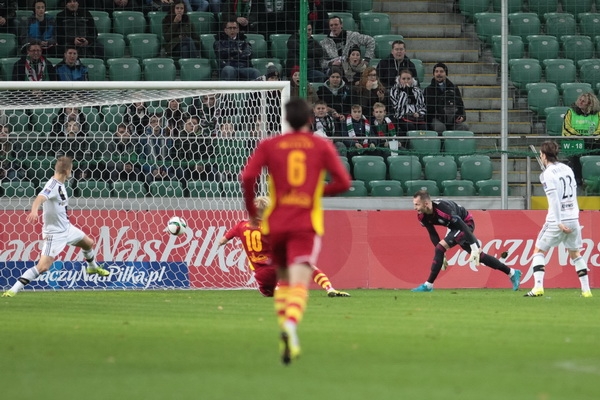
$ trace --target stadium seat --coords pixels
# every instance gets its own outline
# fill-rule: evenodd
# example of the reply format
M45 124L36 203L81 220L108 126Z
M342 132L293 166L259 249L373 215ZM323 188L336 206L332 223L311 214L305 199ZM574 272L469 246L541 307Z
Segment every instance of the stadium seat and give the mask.
M577 99L580 95L584 93L593 92L592 86L588 83L578 82L568 82L561 85L563 93L562 92L563 106L571 106Z
M442 181L443 195L446 196L472 196L476 195L475 187L473 182L468 180L459 180L455 179L453 180L446 180Z
M11 131L17 133L24 132L28 132L30 129L30 115L25 112L21 110L13 110L15 111L4 110L4 112L7 117L7 124L11 127ZM30 140L25 140L26 142L30 142Z
M267 73L267 65L272 62L281 76L283 72L283 68L280 60L275 58L252 58L251 61L252 66L255 68L263 75Z
M222 192L223 196L228 197L240 197L242 196L242 192L240 182L236 181L226 181L221 184L222 188Z
M423 63L422 60L418 59L411 59L411 60L415 66L416 71L417 69L417 74L418 82L425 83L426 83L425 72L425 68ZM429 80L426 81L429 82Z
M477 191L479 196L500 196L502 189L502 184L501 180L497 179L490 179L486 180L482 180L476 182Z
M493 166L492 161L488 158L482 158L474 156L468 156L462 159L461 166L460 174L462 180L468 180L474 182L474 183L483 180L492 179L493 171Z
M53 124L54 120L57 116L57 111L54 109L36 109L34 113L31 118L31 122L36 132L49 133L53 131Z
M368 35L372 37L378 35L387 35L391 33L391 24L390 20L389 15L385 13L364 12L359 14L360 26L360 33Z
M187 181L187 187L190 197L196 198L213 197L220 197L221 192L219 188L219 183L214 181Z
M545 109L548 107L557 106L559 105L560 95L558 89L554 83L530 83L526 85L527 93L528 108L535 113L541 118L545 118Z
M194 27L195 32L199 35L204 34L216 33L216 21L213 13L206 11L192 11L187 13Z
M370 196L383 197L394 197L403 196L404 192L402 186L400 182L395 180L378 180L374 181L370 181L369 185L371 189Z
M339 17L342 21L343 28L344 30L353 31L359 31L353 15L351 12L328 12L328 18L330 18L335 16Z
M549 107L545 109L546 119L546 135L551 136L562 136L562 129L564 121L564 116L569 107L558 106L556 107Z
M156 197L183 197L183 189L179 181L171 180L164 181L154 181L149 184L149 188L151 196Z
M18 9L16 10L15 11L16 17L16 21L20 29L27 27L27 23L28 19L32 14L33 13L31 9Z
M413 180L405 182L407 196L408 195L412 196L415 193L420 190L425 190L432 196L439 196L440 192L436 181L430 180Z
M369 182L375 180L385 180L387 173L387 166L381 157L379 159L366 156L356 156L352 158L353 168L353 179L364 181L368 190L370 187Z
M114 11L112 15L113 25L113 32L122 34L125 39L129 34L141 33L146 33L146 20L142 12L134 11Z
M149 33L135 33L127 36L131 57L137 58L140 62L145 59L150 58L157 58L160 54L160 44L157 35Z
M559 57L560 45L557 38L555 36L543 35L531 35L527 37L528 47L528 58L532 59L536 59L540 61L540 62L546 59L556 59Z
M523 0L507 0L507 11L510 15L510 13L514 13L522 11L523 4ZM501 8L502 0L493 0L492 3L492 8L494 12L501 12Z
M200 34L201 40L201 52L202 58L209 59L211 62L211 66L213 70L218 69L218 61L214 50L215 34Z
M375 44L375 57L381 59L389 57L391 53L392 43L397 40L402 40L404 39L402 35L392 34L387 35L378 35L374 36Z
M53 166L55 162L55 157L37 157L30 160L28 164L27 177L38 181L43 185L49 179L53 176Z
M535 59L513 59L509 61L509 77L514 86L522 93L526 92L526 85L530 83L536 83L541 81L542 73L542 69L539 61Z
M457 177L457 165L452 157L438 158L435 157L428 160L424 159L424 176L426 180L432 180L436 182L441 192L442 187L442 182L445 180L455 180Z
M538 35L541 31L541 23L539 18L537 14L533 13L516 12L508 15L509 27L510 35L520 36L525 43L527 43L527 37L531 35Z
M372 0L347 0L346 3L348 11L351 11L355 19L359 18L359 14L363 12L367 12L372 11L373 7Z
M91 81L102 81L106 80L106 68L103 60L94 58L82 58L80 62L88 68L88 79Z
M546 82L548 82L556 84L560 94L562 92L562 84L576 81L576 67L572 59L545 59L542 63L544 67L544 73Z
M507 44L508 60L513 59L519 59L523 58L524 54L524 46L522 38L519 36L507 36ZM492 38L492 54L496 62L499 63L501 62L502 52L502 37L499 35L494 35Z
M85 120L89 128L88 133L92 135L98 133L103 133L101 132L103 125L103 117L97 109L93 107L82 107L81 111L85 117Z
M17 56L17 39L16 35L7 33L0 33L0 58L6 58L13 57Z
M579 21L578 25L580 34L586 36L594 38L600 34L600 13L583 13L579 15Z
M459 0L458 4L461 14L466 18L468 22L473 22L475 19L475 15L479 13L487 12L489 9L489 0Z
M315 41L320 42L328 36L325 34L313 34L312 36Z
M596 195L600 194L600 159L599 155L594 157L585 159L582 162L580 158L582 168L582 178L584 185L585 195Z
M10 57L6 58L0 58L0 79L5 81L9 81L12 80L13 69L14 65L19 59L19 57Z
M117 33L99 33L97 38L99 42L103 45L104 49L104 58L107 59L116 58L120 58L124 57L126 44L124 39L122 35Z
M424 139L411 139L409 142L409 148L413 151L417 152L420 158L425 155L431 155L440 153L441 149L441 140L438 136L437 131L418 131L408 131L407 134L408 137L422 138Z
M164 18L168 13L164 11L148 11L147 14L149 32L157 35L161 43L164 41L163 37L162 22Z
M89 10L93 18L96 29L98 33L111 33L112 21L108 13L109 12L101 11Z
M121 198L141 198L146 197L147 193L142 182L134 181L117 181L113 183L113 191L111 194L112 197Z
M487 45L490 45L492 36L497 35L501 35L501 13L493 13L483 12L475 14L475 28L477 35L482 42Z
M528 10L537 14L544 23L546 21L545 16L548 13L555 13L558 8L558 0L528 0L527 2L528 6Z
M178 63L180 67L180 79L183 81L204 81L211 80L212 76L212 72L210 60L197 58L195 59L179 59Z
M175 64L172 58L149 58L143 60L143 72L145 81L174 81L176 78L176 73L177 73Z
M403 155L396 156L388 156L388 163L389 179L400 181L404 185L406 181L421 179L422 173L422 166L417 156Z
M462 155L468 155L476 153L477 143L475 138L474 140L474 132L470 131L449 130L442 132L442 137L444 137L444 153L452 155L458 164L458 158Z
M595 63L589 62L591 63L586 63L581 66L580 71L580 81L583 82L588 83L594 87L600 82L600 63Z
M591 38L587 36L575 35L568 35L562 37L562 42L563 52L564 58L571 59L576 63L580 60L593 58L594 52L594 45Z
M592 11L592 6L595 0L575 0L577 1L561 0L562 12L571 14L577 17L579 21L579 14L587 13Z
M369 194L368 193L366 186L364 182L359 180L352 180L351 183L349 190L341 194L340 195L340 196L345 197L365 197Z
M98 181L93 180L89 181L80 181L76 184L79 191L79 197L103 198L107 198L111 197L111 190L107 182L103 181Z
M114 58L107 60L107 64L109 73L109 79L112 81L141 81L141 68L137 59L135 58Z
M547 35L551 35L556 37L561 42L563 36L572 35L577 35L577 26L575 18L572 14L558 13L545 13L546 26L545 30Z
M287 42L291 35L289 34L272 34L269 36L270 48L270 55L272 58L276 58L280 60L285 60L287 57L288 48L287 50Z
M260 34L251 34L246 34L247 41L251 44L252 48L252 58L267 58L268 54L268 46L266 41L264 35Z
M105 105L101 107L101 113L104 117L103 123L107 132L112 132L116 131L118 125L122 123L126 112L126 107L123 105Z
M34 197L36 194L36 188L34 184L28 181L11 181L7 182L2 182L1 187L3 192L2 196L7 198L14 197Z

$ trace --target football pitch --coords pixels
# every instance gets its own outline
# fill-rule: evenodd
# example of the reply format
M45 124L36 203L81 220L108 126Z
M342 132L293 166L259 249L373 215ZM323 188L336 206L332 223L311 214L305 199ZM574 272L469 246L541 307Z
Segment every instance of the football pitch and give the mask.
M364 400L368 399L513 400L583 400L600 399L600 290L594 298L580 298L578 289L547 289L543 298L523 298L524 290L464 289L416 293L404 290L353 290L351 298L327 298L324 291L311 291L307 312L299 330L303 356L288 367L280 363L272 299L261 297L257 291L164 291L24 292L13 298L0 300L0 396L4 399L103 399L207 399L293 399Z

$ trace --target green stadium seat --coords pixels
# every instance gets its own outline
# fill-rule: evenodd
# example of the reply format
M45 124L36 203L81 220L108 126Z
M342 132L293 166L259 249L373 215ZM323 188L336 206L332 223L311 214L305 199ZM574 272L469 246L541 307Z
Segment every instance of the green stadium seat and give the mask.
M111 195L112 197L121 198L141 198L146 197L147 193L143 183L136 181L117 181L113 183L113 191Z
M93 18L96 29L98 33L110 33L112 26L112 21L108 13L108 12L103 11L89 10Z
M490 179L486 180L482 180L476 182L477 191L479 196L500 196L502 191L502 184L501 180L497 179Z
M247 41L251 44L252 48L252 58L267 58L268 54L268 45L263 34L253 34L247 33L246 36Z
M445 180L442 182L443 194L445 196L472 196L476 195L475 185L472 181L466 180L455 180Z
M600 34L600 13L593 13L585 13L579 14L579 21L578 25L579 31L581 35L588 36L594 38Z
M564 106L568 106L572 105L581 94L586 93L593 92L592 85L588 83L580 82L570 82L561 84L562 90L562 97Z
M0 58L6 58L13 57L17 56L17 51L18 43L16 35L8 33L0 33Z
M404 40L403 35L393 34L387 35L378 35L374 36L375 44L375 57L379 59L387 58L391 53L392 43L397 40Z
M359 18L359 14L363 12L368 12L373 10L373 4L372 0L346 0L346 3L348 11L351 11L355 19Z
M408 195L412 196L415 193L420 190L425 190L432 196L440 196L440 191L436 182L432 180L413 180L405 182L407 196Z
M341 194L340 196L345 197L365 197L368 195L368 191L364 182L359 180L352 180L351 183L349 190Z
M172 58L149 58L143 60L143 66L144 80L149 81L174 81L176 78L176 73L177 73L175 64Z
M187 13L194 27L195 32L199 35L204 34L216 33L216 21L213 13L205 11L192 11Z
M560 13L545 13L546 26L545 30L547 35L551 35L556 37L561 42L563 36L573 35L577 35L577 24L575 18L572 14Z
M50 179L54 175L53 168L55 161L55 157L47 157L43 156L30 159L23 163L27 166L27 176L30 180L34 180L38 181L43 186L49 178Z
M508 15L509 27L510 35L520 36L525 43L527 43L527 37L531 35L536 35L540 34L541 30L541 23L539 18L537 14L533 13L516 12Z
M596 62L597 63L592 62L586 63L581 66L580 71L580 82L588 83L594 87L600 82L600 63ZM600 61L599 59L595 61Z
M272 62L281 76L283 72L283 68L280 60L275 58L252 58L251 63L253 67L260 71L261 75L266 74L267 70L267 65Z
M571 59L576 63L580 60L587 59L591 59L594 55L594 45L591 38L587 36L575 35L562 36L562 42L563 52L564 58Z
M280 60L285 60L287 57L287 51L288 53L287 45L288 39L292 36L289 34L272 34L269 36L270 48L270 54L272 58L276 58Z
M91 81L102 81L106 80L106 68L103 60L94 58L82 58L80 62L88 68L88 79Z
M452 155L457 163L460 156L473 154L476 152L477 144L476 140L474 137L474 132L470 131L450 130L441 132L444 139L444 152L450 155Z
M523 4L523 0L507 0L507 10L509 14L518 12L522 11ZM501 12L501 8L502 0L493 0L492 3L492 8L494 12Z
M114 11L112 15L113 25L113 32L122 34L126 39L128 35L138 33L146 33L146 20L142 12L134 11Z
M482 158L474 156L468 156L462 159L461 166L460 174L462 180L468 180L474 182L474 183L483 180L492 179L493 171L493 166L492 161L488 158Z
M546 119L546 135L551 136L562 136L562 129L564 121L564 116L567 111L570 107L559 106L555 107L549 107L545 109Z
M452 157L448 157L440 158L433 156L432 160L424 158L424 176L426 180L432 180L436 182L441 192L442 187L442 182L446 180L455 180L457 177L457 165Z
M11 132L19 133L22 132L26 132L30 131L30 115L21 110L13 110L15 111L4 110L5 114L7 117L7 123L11 128Z
M162 44L163 40L162 22L164 18L168 13L165 11L150 11L146 13L148 21L149 33L156 34Z
M201 40L201 52L202 58L209 59L211 62L211 66L214 71L218 68L218 63L216 55L214 51L213 45L215 41L215 34L200 34Z
M402 187L401 182L394 180L379 180L375 181L370 181L369 185L371 189L370 196L381 197L396 197L403 196L404 192Z
M372 37L378 35L386 35L391 34L391 24L389 15L385 13L364 12L359 14L360 26L360 33L368 35Z
M97 109L93 107L82 107L81 111L85 117L85 120L89 127L89 134L95 134L101 132L103 124L103 117Z
M588 158L581 161L581 156L580 160L582 168L582 178L584 185L584 190L586 195L596 195L600 194L600 156L587 156Z
M135 58L115 58L113 59L108 59L107 62L109 74L109 79L112 81L141 81L141 68L137 59Z
M33 128L32 130L36 132L49 133L53 131L53 124L54 120L58 114L56 109L36 109L31 117L31 121Z
M187 183L187 187L190 197L196 198L215 197L220 197L221 193L218 182L212 181L191 181Z
M528 10L537 14L544 23L546 21L545 16L548 13L555 13L558 8L558 0L527 0Z
M475 20L475 15L479 13L487 12L489 9L489 0L459 0L458 3L459 8L462 15L465 16L468 22L471 22Z
M104 117L104 122L105 128L107 132L112 132L116 131L118 125L123 123L124 116L126 112L126 107L123 105L106 105L101 107L101 113Z
M422 166L417 156L405 155L398 155L396 156L389 156L387 161L388 163L389 178L392 180L396 180L402 182L404 186L406 181L421 179L422 173Z
M559 41L555 36L543 35L531 35L527 37L528 49L528 58L540 60L540 62L546 59L556 59L559 57L560 47Z
M111 197L111 191L110 187L106 181L100 181L91 180L89 181L80 181L76 184L79 191L79 197L103 198L107 198Z
M135 33L127 36L127 40L129 44L130 53L131 57L137 58L140 62L145 59L159 57L161 47L157 35L150 33Z
M576 67L572 59L547 59L543 61L545 80L548 82L556 84L559 91L562 95L562 84L576 81Z
M562 12L572 14L577 17L577 20L579 20L579 15L585 13L592 12L592 6L595 0L575 0L577 1L561 0Z
M180 79L183 81L204 81L211 80L212 76L212 70L210 60L201 58L194 59L179 59L178 61L180 68Z
M107 59L116 58L120 58L124 57L126 45L122 34L116 33L99 33L97 38L98 42L102 44L104 48L104 58Z
M9 81L12 80L13 69L14 65L19 59L19 57L9 57L7 58L1 58L0 61L0 79L5 81Z
M530 83L536 83L541 81L542 73L542 68L539 61L535 59L513 59L509 61L509 77L514 86L522 93L526 92L526 85Z
M226 182L222 182L221 187L222 185L223 196L228 197L241 197L242 195L241 185L239 181L224 181Z
M523 58L524 54L524 44L522 38L519 36L507 36L507 42L508 60L513 59L519 59ZM502 52L502 37L499 35L494 35L492 38L492 54L496 62L499 63L501 62Z
M437 131L418 131L408 131L407 134L408 137L422 138L424 139L411 139L409 142L409 149L418 153L419 157L421 158L425 155L431 155L440 153L441 149L441 140L438 136Z
M1 182L2 193L3 192L2 196L7 198L16 197L34 197L36 194L36 188L34 184L28 181L11 181L7 182Z
M31 9L18 9L15 11L16 17L16 21L20 29L27 27L27 22L29 17L32 16L33 12Z
M343 28L344 30L353 31L359 31L359 30L353 15L351 12L328 12L328 18L331 18L335 16L339 17L342 21Z
M415 68L417 71L417 76L418 82L422 83L426 83L425 80L425 68L423 63L422 60L418 59L411 59L411 60L415 66Z
M313 34L312 36L315 41L320 42L328 36L325 34Z
M492 36L497 35L501 35L501 13L493 13L483 12L475 14L475 30L479 39L487 45L491 45Z
M545 109L548 107L559 106L560 96L558 89L554 83L530 83L526 85L527 93L528 108L539 116L537 117L545 118Z
M387 173L387 166L382 157L374 158L378 156L355 156L352 158L353 170L353 179L365 182L367 189L370 189L369 181L377 180L385 180Z
M168 180L166 181L155 181L150 183L149 186L150 193L152 197L183 197L183 187L179 181Z

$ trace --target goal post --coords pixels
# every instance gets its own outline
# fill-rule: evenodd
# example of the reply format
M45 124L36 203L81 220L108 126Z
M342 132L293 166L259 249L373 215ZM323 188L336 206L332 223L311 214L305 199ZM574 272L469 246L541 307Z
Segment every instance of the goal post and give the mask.
M239 242L219 247L218 241L230 227L245 217L238 174L259 139L287 130L284 104L290 99L289 81L211 82L170 81L166 82L4 82L0 94L0 126L8 128L6 136L0 136L1 161L4 175L0 190L0 222L4 226L0 251L0 290L10 287L23 271L34 265L39 258L42 243L41 224L31 225L26 222L26 215L34 198L52 174L56 157L66 154L74 157L74 175L67 183L69 195L69 215L72 222L94 238L97 258L111 273L108 277L89 276L84 271L80 249L69 247L58 257L51 270L27 286L29 290L147 288L243 289L257 287ZM168 235L164 229L169 218L178 215L189 223L186 233L178 237Z

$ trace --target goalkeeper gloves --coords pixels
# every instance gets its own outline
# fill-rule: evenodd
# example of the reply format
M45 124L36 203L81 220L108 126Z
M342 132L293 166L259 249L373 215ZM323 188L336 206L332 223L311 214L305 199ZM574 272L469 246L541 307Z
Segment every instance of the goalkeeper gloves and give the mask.
M475 243L470 245L471 249L471 254L469 260L469 261L474 263L477 267L480 263L480 251L478 247L477 243Z

